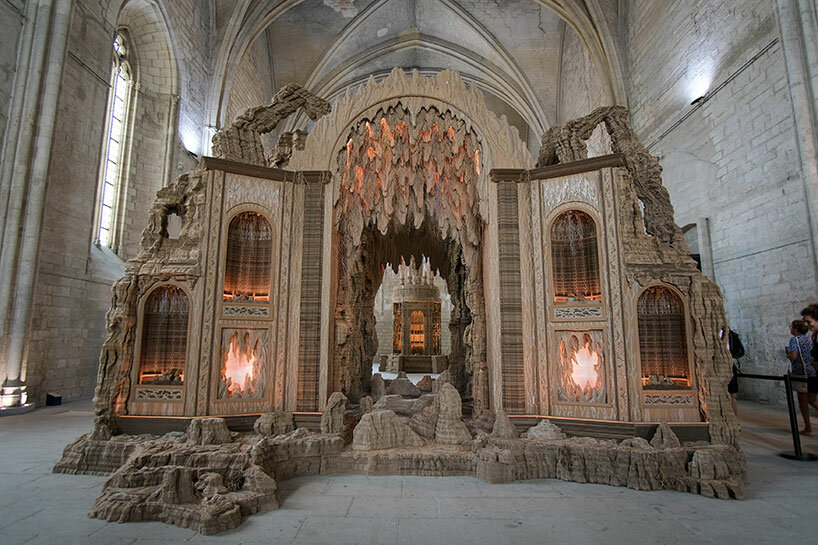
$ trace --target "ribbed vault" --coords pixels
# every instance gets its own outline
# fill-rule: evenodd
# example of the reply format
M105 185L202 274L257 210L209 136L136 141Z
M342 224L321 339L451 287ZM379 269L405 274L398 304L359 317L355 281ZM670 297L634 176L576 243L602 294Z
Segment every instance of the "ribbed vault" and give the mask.
M518 128L524 140L534 140L556 121L562 48L561 36L565 28L576 33L587 50L608 94L607 103L625 103L618 58L610 31L611 5L610 0L513 0L497 3L469 0L360 0L337 2L318 0L285 0L277 3L237 0L230 16L220 14L222 29L216 57L215 76L208 98L210 124L222 127L236 72L246 55L269 56L271 85L276 89L288 83L298 83L331 100L349 87L365 81L369 76L385 77L394 65L429 75L447 69L459 71L465 80L476 85L487 97L487 102L497 115L506 115ZM306 118L294 118L285 129L308 127Z

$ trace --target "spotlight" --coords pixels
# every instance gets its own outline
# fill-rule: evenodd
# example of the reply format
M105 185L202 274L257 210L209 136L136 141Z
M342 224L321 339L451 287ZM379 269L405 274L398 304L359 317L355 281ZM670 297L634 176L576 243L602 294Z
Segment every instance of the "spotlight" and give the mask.
M199 156L201 149L201 141L199 136L193 128L183 127L179 131L180 139L185 150L190 154L196 157Z
M694 74L687 84L687 90L686 94L690 101L692 100L691 104L696 105L700 103L706 98L711 82L710 70L708 66L701 66L695 70Z

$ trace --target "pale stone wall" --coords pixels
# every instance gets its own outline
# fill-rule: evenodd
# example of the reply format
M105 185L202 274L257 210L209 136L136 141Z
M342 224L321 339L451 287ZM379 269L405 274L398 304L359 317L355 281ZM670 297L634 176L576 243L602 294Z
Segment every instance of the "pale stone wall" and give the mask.
M133 130L131 140L125 139L126 147L130 142L130 156L128 178L124 187L125 191L123 226L117 252L121 258L128 259L135 256L138 252L142 229L155 193L170 181L165 179L165 157L168 130L175 105L174 93L178 85L177 71L164 25L159 13L144 7L141 2L130 2L120 14L117 26L126 29L129 42L128 59L132 66L133 77L137 84L131 100L131 108L133 112Z
M587 50L573 30L563 25L563 33L557 114L559 124L584 116L600 106L611 105L610 96ZM587 143L589 157L610 153L610 144L602 126L599 126Z
M182 139L186 133L199 142L200 150L191 150L198 154L206 153L209 148L210 133L206 131L206 102L209 82L212 74L212 66L215 49L212 22L211 3L198 0L159 0L166 11L172 37L172 45L180 74L179 135ZM197 161L184 152L182 147L177 146L175 158L177 175L195 168Z
M110 283L123 272L120 261L108 250L90 250L98 169L111 65L109 32L79 4L75 4L73 20L84 19L84 25L73 24L69 29L68 48L73 54L65 57L57 114L37 273L27 359L27 382L34 399L41 403L47 391L60 392L66 400L89 396L93 391L99 347L104 337L104 315L110 301Z
M226 124L232 123L238 115L242 114L246 109L263 104L269 104L275 91L272 87L272 76L269 69L270 61L268 45L265 32L253 42L244 56L236 72L235 77L231 85L230 94L226 111Z
M661 158L664 182L670 192L677 224L685 225L709 218L714 277L723 292L729 323L742 337L747 353L741 364L746 372L783 374L789 365L782 352L789 337L788 324L805 304L816 297L804 185L801 175L785 64L780 44L774 44L663 139L658 138L692 108L691 100L722 83L779 36L773 1L721 2L704 0L668 4L649 1L635 1L627 15L626 52L630 70L627 82L634 128L653 154ZM742 395L781 403L784 397L779 384L742 380ZM691 89L697 77L712 81L699 90ZM700 223L697 229L700 241L706 228Z
M269 104L277 90L273 86L274 77L270 69L271 65L270 52L267 32L264 32L252 43L243 57L237 69L231 85L229 98L225 112L225 119L227 126L249 108ZM275 130L272 134L262 135L262 143L267 151L274 148L278 134Z
M110 305L112 283L124 274L123 259L135 255L154 195L168 180L163 179L167 130L174 93L179 93L179 132L175 135L169 178L194 168L197 161L181 146L181 131L189 129L201 140L209 56L207 5L192 1L164 2L172 37L171 50L156 37L156 18L144 18L140 10L128 26L139 65L140 88L133 103L135 110L129 180L125 202L124 233L120 255L92 246L94 209L111 68L111 43L120 2L75 1L64 64L45 208L27 356L27 382L32 398L42 404L47 391L59 392L67 400L92 396L95 383L100 349L105 337L105 313ZM178 90L172 87L172 67L166 62L169 54L180 64ZM147 2L139 0L125 9L146 9Z
M588 52L575 32L563 24L563 35L559 87L557 117L557 123L562 123L588 114L594 109L600 106L609 105L608 95Z

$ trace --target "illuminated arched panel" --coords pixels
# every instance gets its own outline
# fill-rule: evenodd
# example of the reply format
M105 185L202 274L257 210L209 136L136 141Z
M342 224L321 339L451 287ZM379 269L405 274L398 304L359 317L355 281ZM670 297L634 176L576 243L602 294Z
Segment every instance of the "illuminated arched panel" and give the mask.
M554 298L556 302L591 300L599 300L601 297L598 241L595 220L587 213L580 210L569 210L559 215L552 223L550 232L552 271Z
M228 229L227 238L224 291L224 299L231 300L269 301L270 295L272 249L272 227L263 215L255 212L243 212L236 215L231 221Z
M189 306L187 295L181 288L171 285L163 285L153 290L147 298L143 307L141 344L139 368L139 384L156 385L183 385L186 359Z
M651 286L639 296L637 306L641 368L644 389L662 389L685 388L690 386L690 371L684 310L684 305L680 297L672 290L663 286Z

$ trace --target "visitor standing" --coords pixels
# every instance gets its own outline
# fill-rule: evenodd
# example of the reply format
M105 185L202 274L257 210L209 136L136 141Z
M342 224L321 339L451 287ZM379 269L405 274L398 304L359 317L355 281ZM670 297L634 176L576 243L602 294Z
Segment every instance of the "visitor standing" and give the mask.
M815 362L818 362L818 342L816 342L818 337L818 302L813 302L802 310L801 314L804 322L811 332L811 338L813 345L810 354L813 364L813 369L815 369ZM814 377L808 380L808 392L812 391L814 397L818 392L818 377Z
M806 378L807 382L794 382L792 386L797 395L799 406L804 424L803 434L811 434L812 431L809 412L810 404L818 410L818 403L816 399L818 392L818 375L814 367L812 353L814 347L813 338L808 335L809 329L803 320L796 320L791 323L790 328L791 337L786 348L786 354L791 363L789 372L793 377Z
M730 353L733 360L732 365L732 378L728 385L728 392L730 396L730 402L735 414L738 415L736 396L739 390L738 375L740 372L740 366L739 359L745 355L745 351L739 335L734 330L727 328L727 342Z

